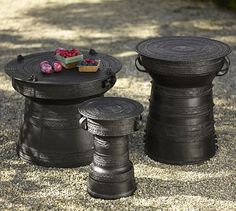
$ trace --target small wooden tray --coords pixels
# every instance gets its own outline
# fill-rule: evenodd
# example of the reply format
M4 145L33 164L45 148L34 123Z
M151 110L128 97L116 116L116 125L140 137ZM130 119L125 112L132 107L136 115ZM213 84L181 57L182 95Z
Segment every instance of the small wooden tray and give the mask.
M92 66L78 65L78 71L81 72L97 72L99 68L101 61L102 60L96 60L98 64L96 66Z
M69 64L65 64L62 62L61 61L62 66L66 69L72 69L77 67L78 66L78 62L71 63Z

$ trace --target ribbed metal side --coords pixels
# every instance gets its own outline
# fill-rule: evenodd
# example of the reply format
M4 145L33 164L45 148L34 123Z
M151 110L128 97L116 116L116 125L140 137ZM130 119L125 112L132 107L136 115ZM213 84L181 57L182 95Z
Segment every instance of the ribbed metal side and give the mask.
M82 129L79 124L79 120L81 116L78 110L79 103L73 104L64 101L60 104L59 102L52 103L54 102L35 101L30 98L26 98L25 103L24 121L21 127L20 136L17 149L19 156L24 160L38 165L56 167L76 167L91 164L93 153L93 135Z
M153 81L150 103L149 113L146 130L145 141L145 150L148 155L155 160L166 163L175 164L185 164L202 162L214 156L217 147L216 147L214 123L213 108L212 85L192 88L172 88L158 85Z
M129 152L128 143L129 139L127 135L125 136L112 137L108 136L98 136L96 135L94 139L94 152L93 161L90 167L89 177L88 182L88 191L92 196L107 199L113 199L128 196L132 194L135 191L136 187L135 183L133 165L131 161L129 161Z

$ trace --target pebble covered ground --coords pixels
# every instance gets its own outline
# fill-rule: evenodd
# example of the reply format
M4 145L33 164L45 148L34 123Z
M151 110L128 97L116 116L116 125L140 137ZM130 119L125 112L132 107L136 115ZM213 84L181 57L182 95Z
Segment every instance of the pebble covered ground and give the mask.
M147 1L139 0L39 0L35 1L25 0L1 0L0 15L1 22L0 29L0 169L0 210L123 210L228 210L236 210L236 92L236 13L218 8L212 4L203 1L177 0L168 1L160 0L151 0ZM231 62L230 72L226 75L215 79L214 96L216 128L219 141L219 149L215 157L201 165L176 166L162 164L151 160L144 154L143 137L143 130L133 135L130 142L130 149L131 159L134 163L137 186L137 190L133 196L113 201L109 201L91 198L86 191L86 184L88 173L88 167L65 169L47 168L30 165L19 160L16 155L15 146L18 138L24 100L22 96L13 90L10 78L4 74L4 67L5 63L19 54L27 54L38 51L52 50L58 47L91 47L119 58L123 64L123 69L118 75L118 80L115 86L107 95L124 96L140 101L145 107L144 122L145 123L148 110L148 100L150 92L150 78L147 74L137 72L134 65L134 61L136 54L134 50L137 43L143 39L155 36L166 36L168 35L184 35L205 36L223 41L232 46L233 51L230 56Z

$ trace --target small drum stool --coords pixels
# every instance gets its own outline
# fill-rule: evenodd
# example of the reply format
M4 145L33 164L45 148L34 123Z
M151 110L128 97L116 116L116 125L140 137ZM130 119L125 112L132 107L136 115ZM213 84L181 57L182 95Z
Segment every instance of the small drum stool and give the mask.
M143 106L137 102L126 98L112 97L107 97L103 98L99 97L83 102L79 107L79 111L83 117L80 120L80 124L83 129L87 130L94 135L94 150L93 162L91 162L88 183L88 192L92 197L107 199L115 199L132 195L136 188L134 176L134 171L132 162L129 159L129 137L128 135L136 131L140 128L141 114L143 111Z

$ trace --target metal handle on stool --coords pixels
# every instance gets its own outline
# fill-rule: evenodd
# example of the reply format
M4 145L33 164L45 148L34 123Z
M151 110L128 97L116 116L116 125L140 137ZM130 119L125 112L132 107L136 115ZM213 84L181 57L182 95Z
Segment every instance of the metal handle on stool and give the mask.
M216 75L217 76L222 76L226 74L228 72L230 64L230 59L226 56L224 59L224 64L225 68L221 69Z
M143 67L139 54L138 56L135 60L135 66L137 70L141 72L146 72L144 73L148 72L144 69L140 69L138 66L138 65Z
M87 130L88 130L87 119L87 118L82 116L79 121L79 124L82 129Z
M116 81L116 77L113 75L111 76L102 82L102 88L110 88L114 85Z
M138 116L140 117L136 117L135 122L135 131L137 131L141 129L142 127L142 115Z

